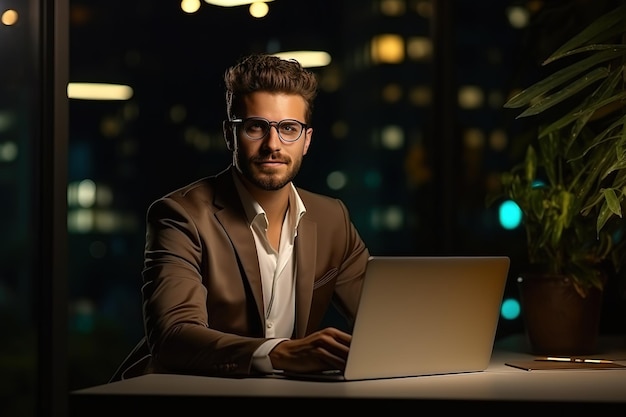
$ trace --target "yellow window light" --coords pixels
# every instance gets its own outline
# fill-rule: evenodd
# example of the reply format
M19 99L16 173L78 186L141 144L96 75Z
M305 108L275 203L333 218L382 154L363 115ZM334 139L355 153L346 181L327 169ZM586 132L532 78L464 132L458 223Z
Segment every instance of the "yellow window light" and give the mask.
M375 63L380 63L397 64L403 62L405 58L405 51L404 40L400 35L392 34L382 34L372 38L371 49L372 61Z
M329 65L331 61L331 57L329 53L322 51L290 51L288 52L281 52L273 54L283 59L294 59L298 61L303 67L307 68L316 67L320 67Z

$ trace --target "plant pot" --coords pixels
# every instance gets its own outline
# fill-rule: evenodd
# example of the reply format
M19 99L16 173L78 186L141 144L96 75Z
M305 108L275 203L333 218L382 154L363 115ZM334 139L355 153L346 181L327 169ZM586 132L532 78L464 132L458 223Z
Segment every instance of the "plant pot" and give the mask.
M566 356L585 355L595 353L598 339L603 293L596 288L590 289L586 297L582 297L575 289L571 279L562 275L551 275L530 274L520 276L517 281L520 298L522 316L524 321L526 334L532 354L538 355L557 356Z

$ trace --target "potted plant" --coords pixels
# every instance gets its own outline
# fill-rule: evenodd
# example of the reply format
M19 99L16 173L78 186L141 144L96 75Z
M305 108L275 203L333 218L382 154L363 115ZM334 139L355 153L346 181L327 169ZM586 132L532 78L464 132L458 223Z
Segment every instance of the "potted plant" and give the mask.
M524 161L501 175L501 194L490 199L503 196L515 202L522 211L527 246L529 270L518 278L524 320L531 348L537 354L586 354L595 349L603 293L608 277L622 273L621 266L626 261L622 212L626 189L626 5L621 5L596 19L559 48L543 62L544 66L557 62L563 65L546 77L509 99L505 104L506 108L526 108L516 118L534 118L536 131L526 148ZM545 310L535 312L530 308L534 303ZM572 325L565 324L565 317L574 320ZM533 322L533 317L540 322L538 328ZM559 293L562 298L557 298L552 291ZM588 332L582 335L576 334L580 330Z

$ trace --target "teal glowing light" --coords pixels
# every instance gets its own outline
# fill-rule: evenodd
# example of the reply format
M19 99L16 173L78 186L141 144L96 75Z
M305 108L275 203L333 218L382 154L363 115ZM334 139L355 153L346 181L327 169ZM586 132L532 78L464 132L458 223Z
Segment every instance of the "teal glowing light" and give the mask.
M505 319L509 320L513 320L519 317L520 313L520 306L519 301L515 299L510 298L503 301L501 308L501 316Z
M544 181L537 179L532 182L532 188L542 188L546 185Z
M506 200L500 205L499 210L499 221L503 228L510 230L517 228L521 224L522 216L522 212L518 205L514 201L510 200Z

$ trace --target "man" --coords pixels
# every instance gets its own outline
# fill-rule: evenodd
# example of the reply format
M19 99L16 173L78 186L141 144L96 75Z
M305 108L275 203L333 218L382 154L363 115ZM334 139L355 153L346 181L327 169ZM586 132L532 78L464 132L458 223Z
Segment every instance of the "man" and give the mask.
M344 368L352 335L335 328L320 328L325 314L332 303L351 321L355 316L369 253L351 221L345 205L339 200L305 191L292 184L311 143L313 130L310 125L317 84L315 76L295 61L260 54L246 57L225 72L227 119L223 126L225 141L233 156L232 165L217 175L202 179L167 195L153 203L148 210L142 294L146 336L117 372L113 380L149 372L168 372L220 376L255 375L277 371L309 372Z

